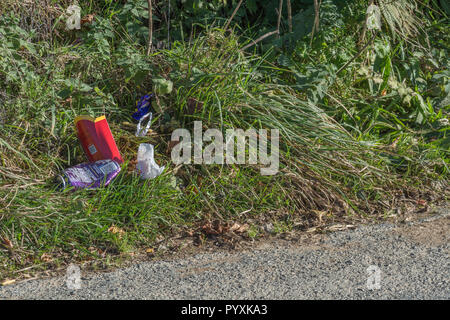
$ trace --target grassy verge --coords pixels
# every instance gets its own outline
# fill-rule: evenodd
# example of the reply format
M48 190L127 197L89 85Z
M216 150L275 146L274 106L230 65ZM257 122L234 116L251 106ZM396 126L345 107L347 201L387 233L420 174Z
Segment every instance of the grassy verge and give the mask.
M17 6L17 13L3 11L0 22L0 168L0 277L17 276L17 271L33 266L57 267L71 262L117 256L151 247L162 238L181 234L187 230L197 230L212 221L245 223L252 220L246 236L258 236L258 221L273 220L276 230L282 232L296 221L296 226L304 229L331 221L356 217L375 218L403 212L412 206L448 199L448 123L448 109L434 107L434 100L426 98L425 90L440 90L434 98L442 98L446 83L438 77L431 87L409 93L412 103L404 102L413 83L402 81L403 70L392 71L395 80L386 73L402 61L397 49L371 58L380 58L381 84L374 74L360 71L368 62L361 57L344 70L345 76L333 78L333 65L342 65L358 50L347 36L347 54L335 55L342 34L338 32L330 39L321 39L310 48L309 39L299 43L289 56L275 47L262 54L244 52L242 40L234 33L229 34L218 28L205 28L202 33L188 41L174 42L171 47L146 55L145 36L135 37L129 23L142 28L142 23L128 20L128 13L113 6L96 7L91 3L85 10L97 9L97 17L78 32L65 32L56 22L59 10L57 5L46 16L54 30L50 32L30 31L19 17L25 7ZM274 176L261 176L257 165L234 166L172 165L170 158L169 140L172 130L178 128L192 129L193 120L202 120L205 128L280 129L280 172ZM120 174L108 187L92 191L58 192L52 182L52 177L66 167L86 161L74 131L73 119L79 114L106 115L122 156L126 161ZM171 79L174 89L170 94L159 96L155 107L158 113L148 137L134 137L135 127L131 118L137 99L151 90L154 78ZM155 144L157 163L167 166L165 172L155 180L143 181L133 172L137 149L142 141ZM430 77L446 71L440 60ZM195 99L201 107L189 110L189 99ZM371 53L384 51L374 43ZM405 94L399 92L405 82Z

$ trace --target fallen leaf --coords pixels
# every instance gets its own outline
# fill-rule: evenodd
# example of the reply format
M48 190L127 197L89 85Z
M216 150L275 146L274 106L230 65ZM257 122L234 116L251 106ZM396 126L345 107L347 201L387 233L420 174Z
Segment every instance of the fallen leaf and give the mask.
M249 225L247 224L241 225L237 223L234 223L232 227L231 226L230 231L233 231L237 233L241 233L245 232L249 229Z
M427 205L427 201L422 199L418 199L420 200L417 200L418 205L425 206Z
M88 249L92 254L102 256L102 257L106 256L106 252L99 248L91 247L88 248Z
M192 115L202 110L203 106L203 102L197 100L193 98L188 98L187 105L187 114Z
M231 226L230 231L235 231L239 229L241 227L240 224L236 223L235 223Z
M4 286L10 285L16 282L16 280L12 279L8 279L3 281L2 280L1 285Z
M125 231L122 229L114 225L113 225L108 229L108 233L109 232L113 234L118 234L120 238L121 237L125 234Z
M352 229L356 227L353 225L335 224L337 225L333 225L326 228L327 231L341 231L349 229Z
M45 253L41 255L40 259L45 262L49 262L52 261L52 258L49 254Z
M194 231L192 230L188 230L187 232L186 230L186 235L190 237L192 237L194 235Z
M81 25L87 24L91 24L95 16L95 14L89 14L87 15L81 19Z
M230 229L221 224L220 221L217 220L212 223L211 222L207 222L200 228L202 229L204 233L211 235L217 235L222 234L228 231Z
M12 242L8 239L7 238L3 238L2 241L3 244L6 248L11 249L13 248L13 246Z
M327 214L327 212L326 211L312 210L317 216L320 224L324 223L323 222L323 216Z
M216 231L210 224L205 224L207 225L202 226L202 230L207 234L212 235L217 235L220 233Z

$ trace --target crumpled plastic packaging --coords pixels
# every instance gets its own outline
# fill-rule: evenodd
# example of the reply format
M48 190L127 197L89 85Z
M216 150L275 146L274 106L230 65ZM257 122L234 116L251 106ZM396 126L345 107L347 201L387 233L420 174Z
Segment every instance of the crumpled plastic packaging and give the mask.
M146 179L153 179L160 175L164 171L165 166L160 167L156 163L154 159L154 148L153 144L141 143L138 150L137 161L138 162L136 168L139 173L141 178Z
M152 116L153 116L152 112L149 112L140 119L137 126L136 133L136 137L145 137L149 131L152 120ZM144 119L149 118L148 122L145 128L141 128L142 123Z
M136 108L137 110L132 116L135 120L139 121L143 116L153 111L151 103L154 96L153 94L148 94L143 96L142 96L138 103Z
M148 94L143 96L137 104L137 110L132 116L134 119L138 121L137 129L135 135L138 137L144 137L148 133L151 123L153 114L152 111L152 104L151 106L152 99L154 95L152 94ZM149 118L148 122L145 128L141 129L142 123L144 119Z
M83 163L64 170L62 174L55 177L55 181L59 189L64 189L68 187L73 187L76 189L81 189L85 188L89 189L93 189L106 186L116 177L121 170L119 163L113 160L107 159L89 163Z

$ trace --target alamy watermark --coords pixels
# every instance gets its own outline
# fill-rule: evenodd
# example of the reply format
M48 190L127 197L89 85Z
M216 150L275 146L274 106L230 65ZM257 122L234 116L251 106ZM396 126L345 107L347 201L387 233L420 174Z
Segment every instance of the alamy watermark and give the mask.
M277 173L279 168L279 129L268 130L264 129L249 129L245 131L242 129L226 129L225 138L219 129L208 129L203 133L202 121L194 121L194 125L193 140L190 132L186 129L177 129L172 132L171 140L179 143L174 146L171 152L172 161L176 164L217 164L259 164L265 166L259 170L262 175L273 175ZM270 137L270 156L269 153L269 135Z
M74 264L70 264L67 269L66 272L66 284L69 290L77 290L81 289L81 271L80 267Z
M369 275L369 276L366 283L367 287L367 289L372 290L377 290L381 289L381 271L379 267L375 265L370 265L366 270L366 271Z
M72 30L77 29L77 30L81 29L81 9L76 0L74 3L67 8L66 13L68 16L66 22L66 29L68 30Z

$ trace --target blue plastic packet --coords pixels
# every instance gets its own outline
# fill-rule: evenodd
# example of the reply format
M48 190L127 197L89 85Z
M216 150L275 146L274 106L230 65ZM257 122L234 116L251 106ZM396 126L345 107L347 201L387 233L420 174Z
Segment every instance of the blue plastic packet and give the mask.
M137 104L137 110L132 116L135 120L139 121L143 117L150 112L152 112L151 99L153 98L153 94L149 94L144 96L143 96Z

